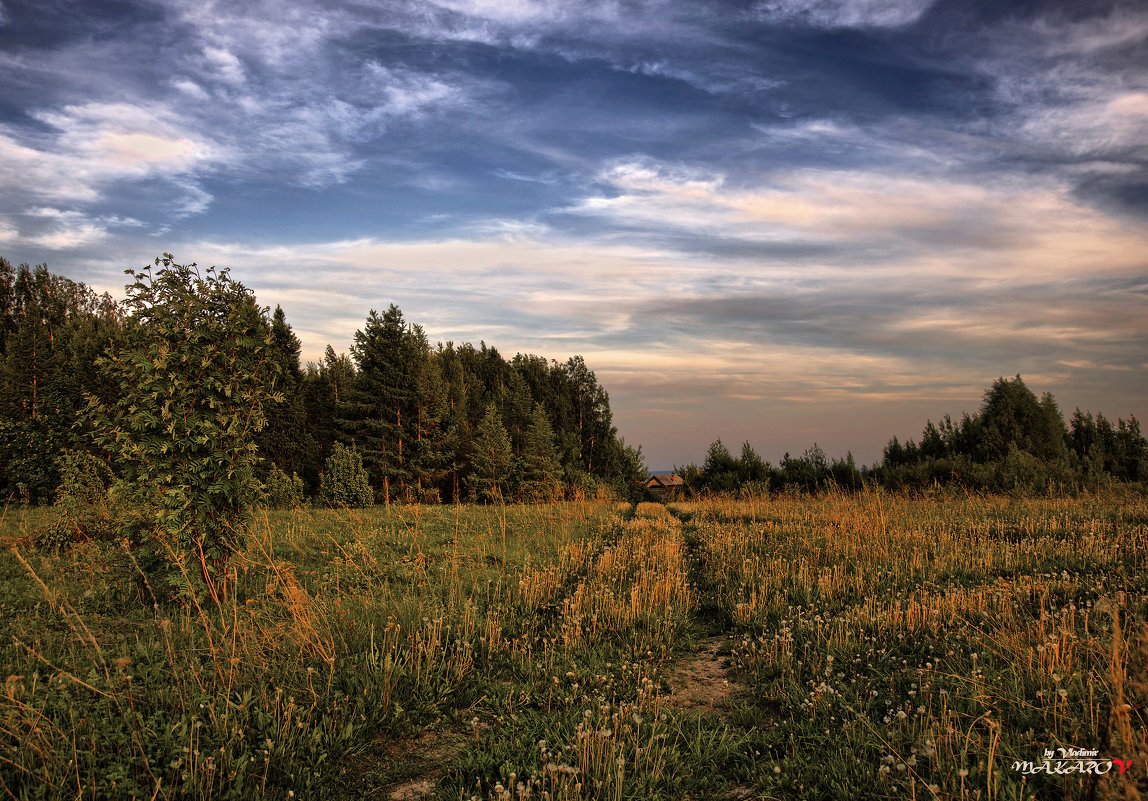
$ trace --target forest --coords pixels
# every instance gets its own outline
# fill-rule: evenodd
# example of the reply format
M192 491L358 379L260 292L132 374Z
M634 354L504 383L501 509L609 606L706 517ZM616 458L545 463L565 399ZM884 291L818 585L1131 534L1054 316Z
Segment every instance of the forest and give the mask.
M261 419L244 418L256 450L248 462L269 506L291 506L313 497L349 507L373 503L544 500L612 487L623 493L646 476L640 449L626 445L613 424L608 394L580 355L560 361L521 353L508 360L489 344L430 343L422 327L407 321L397 306L370 312L347 355L328 346L321 362L301 364L300 342L282 310L258 307L251 293L227 274L167 263L137 274L124 303L41 266L15 266L0 257L0 499L31 504L52 503L63 478L85 454L111 467L105 483L136 470L145 458L108 432L143 431L148 403L159 409L176 401L201 409L218 402L203 387L164 385L158 360L198 358L197 375L225 342L244 348L256 359L245 368L234 359L213 366L217 379L238 381L235 392L265 392L247 401ZM165 324L158 310L196 295L207 300L198 321L179 320ZM143 353L152 361L150 392L140 393L141 372L130 364ZM101 439L100 413L119 406L137 418L119 416ZM201 430L230 431L222 411ZM204 342L188 340L188 328L203 323ZM171 441L177 429L152 426ZM234 337L241 324L245 337Z
M613 423L608 395L580 355L560 361L525 353L507 360L490 344L431 343L422 327L406 320L397 305L369 313L348 355L327 347L321 362L301 363L301 345L282 309L259 307L250 291L224 273L165 262L157 275L133 271L128 300L118 302L41 265L15 267L0 257L0 499L31 504L52 503L63 478L88 465L106 486L136 470L142 456L123 447L124 409L134 409L136 430L148 404L162 405L184 389L154 381L150 393L140 393L140 372L125 366L122 356L160 348L167 354L190 347L185 319L166 333L156 311L180 293L174 275L201 294L217 292L216 307L200 311L225 327L207 330L204 354L182 354L206 364L216 344L235 334L236 319L247 319L247 345L259 363L244 374L233 361L215 366L258 413L244 418L253 450L242 457L263 505L289 507L312 500L348 507L393 502L541 501L595 493L600 486L631 500L640 496L647 470L640 449L625 444ZM852 455L830 458L816 443L799 456L785 455L776 467L761 457L747 440L736 455L718 438L701 463L676 467L689 493L856 490L869 483L900 490L951 484L973 490L1038 492L1148 479L1148 444L1134 415L1114 421L1076 408L1067 423L1050 392L1038 398L1018 376L993 382L977 412L926 424L919 441L891 438L875 466L857 465ZM201 389L182 401L192 407L217 403ZM176 428L160 426L154 431L170 441ZM230 324L222 309L243 310ZM119 415L99 414L120 405Z
M761 458L747 440L736 457L719 438L712 443L701 466L692 464L674 469L684 478L689 492L735 492L752 495L772 490L821 491L831 487L846 491L860 490L867 483L893 489L917 490L938 486L954 486L973 491L1036 493L1103 487L1118 483L1141 483L1148 479L1148 444L1134 415L1111 422L1106 416L1076 409L1067 424L1052 393L1044 393L1039 399L1017 374L1013 379L999 378L985 391L981 407L974 413L964 413L956 423L947 413L937 425L928 420L919 441L892 438L884 448L882 459L872 467L856 465L851 453L831 459L816 443L797 458L786 453L777 468Z

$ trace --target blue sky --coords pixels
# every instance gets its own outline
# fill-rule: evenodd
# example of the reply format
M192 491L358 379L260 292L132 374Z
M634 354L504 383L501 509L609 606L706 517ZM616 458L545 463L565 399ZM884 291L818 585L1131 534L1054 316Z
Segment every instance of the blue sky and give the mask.
M170 250L179 260L227 266L268 305L282 304L312 360L329 344L344 351L369 310L396 303L435 340L472 341L560 358L581 352L610 393L620 431L657 468L699 459L717 435L734 447L747 438L771 461L812 444L871 463L890 435L917 436L927 419L974 409L993 378L1021 373L1035 391L1053 391L1067 415L1077 405L1114 416L1148 415L1148 13L1141 2L991 2L987 0L785 0L738 2L459 0L408 2L0 1L0 252L122 295L123 272Z

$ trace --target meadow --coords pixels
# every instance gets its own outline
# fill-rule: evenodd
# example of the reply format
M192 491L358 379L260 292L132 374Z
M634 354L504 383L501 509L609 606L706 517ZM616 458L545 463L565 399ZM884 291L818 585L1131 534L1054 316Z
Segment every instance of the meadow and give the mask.
M35 545L50 519L46 510L10 508L0 524L0 799L111 798L675 799L842 798L971 799L1136 798L1148 791L1148 500L1134 491L1041 498L871 492L637 504L597 501L531 506L396 506L357 510L302 509L258 513L244 548L231 562L230 592L218 607L158 599L133 553L116 543L88 541L63 550ZM1051 775L1013 769L1016 762L1040 764L1045 751L1071 746L1131 763L1124 773Z

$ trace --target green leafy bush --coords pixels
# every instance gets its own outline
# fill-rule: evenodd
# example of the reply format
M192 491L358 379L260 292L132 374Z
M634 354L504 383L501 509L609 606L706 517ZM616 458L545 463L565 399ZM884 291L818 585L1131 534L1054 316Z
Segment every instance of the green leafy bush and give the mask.
M90 539L113 539L117 534L117 527L108 498L108 491L115 478L107 463L88 453L67 449L56 460L55 467L60 477L53 506L53 518L47 529L37 539L41 547L63 547L73 543Z
M123 336L96 364L109 388L106 399L88 393L85 416L97 443L111 454L129 489L128 496L142 508L154 544L169 557L173 568L188 562L196 566L212 595L222 567L241 539L249 508L258 499L259 485L253 473L257 458L255 434L265 426L264 403L282 398L272 392L279 367L272 354L267 310L257 306L251 293L224 270L209 269L201 273L195 264L179 265L166 253L143 271L127 271L136 281L128 286Z
M350 449L339 443L335 443L330 454L325 463L325 470L322 476L320 494L326 503L334 506L363 507L372 505L374 497L360 454L355 449Z
M278 509L289 509L299 507L305 503L304 486L303 480L294 472L289 476L276 465L272 465L267 478L263 485L263 504L269 508Z

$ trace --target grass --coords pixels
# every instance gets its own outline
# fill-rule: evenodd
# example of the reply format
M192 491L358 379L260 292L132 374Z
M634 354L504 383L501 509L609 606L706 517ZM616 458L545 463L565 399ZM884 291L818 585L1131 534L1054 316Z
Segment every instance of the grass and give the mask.
M1145 716L1148 699L1148 504L1137 494L1031 499L953 495L915 497L871 493L637 505L595 502L513 507L396 506L360 511L306 510L260 513L243 552L232 561L232 589L220 609L156 604L130 553L114 543L85 543L63 552L36 551L28 545L49 522L43 510L8 509L0 527L0 678L0 798L416 798L429 787L441 799L1088 798L1148 792ZM1022 775L1013 765L1071 745L1134 761L1125 775ZM687 673L730 683L717 708L678 703L692 692L678 666L713 654L722 668Z

